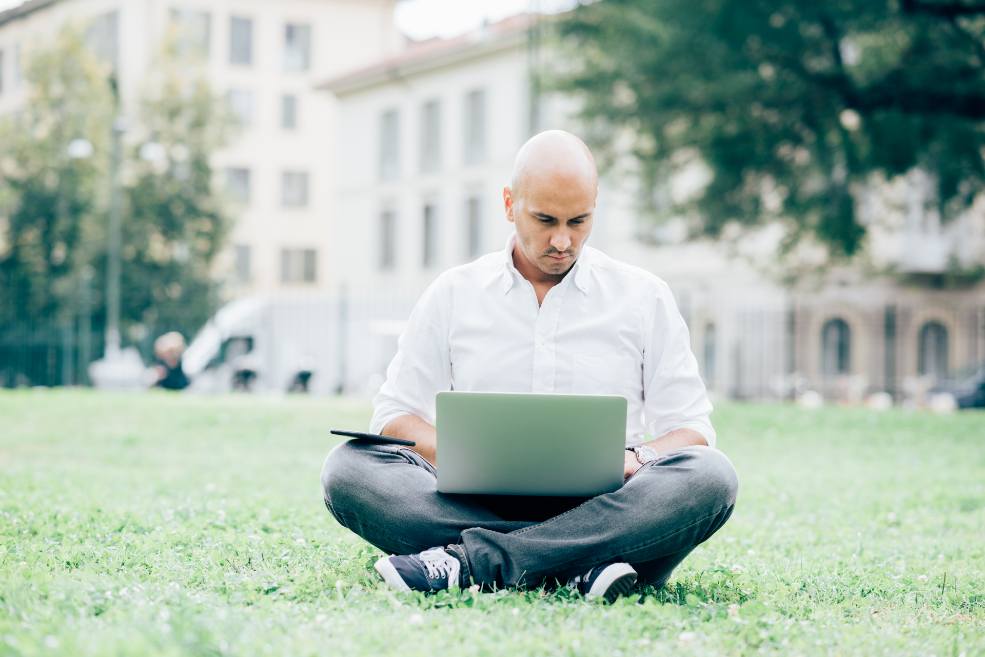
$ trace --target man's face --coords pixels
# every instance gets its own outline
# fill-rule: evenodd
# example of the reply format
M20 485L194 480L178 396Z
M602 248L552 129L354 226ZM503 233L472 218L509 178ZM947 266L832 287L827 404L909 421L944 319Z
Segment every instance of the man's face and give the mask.
M546 276L562 276L571 268L577 259L591 231L596 199L596 185L568 176L548 176L529 180L514 194L510 187L503 189L507 219L516 225L518 268L528 278L527 272L535 274L534 268Z

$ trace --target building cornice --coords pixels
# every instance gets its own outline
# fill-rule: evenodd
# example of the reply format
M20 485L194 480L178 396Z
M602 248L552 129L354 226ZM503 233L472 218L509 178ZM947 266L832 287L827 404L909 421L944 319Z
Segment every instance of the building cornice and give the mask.
M470 34L446 40L438 40L413 46L406 51L371 66L348 73L317 85L316 89L328 91L340 97L374 88L395 81L525 46L528 39L528 30L535 22L525 14L509 20L509 24L502 27L494 25Z
M1 12L0 13L0 27L16 20L24 18L37 11L43 9L62 1L60 0L29 0L19 5Z

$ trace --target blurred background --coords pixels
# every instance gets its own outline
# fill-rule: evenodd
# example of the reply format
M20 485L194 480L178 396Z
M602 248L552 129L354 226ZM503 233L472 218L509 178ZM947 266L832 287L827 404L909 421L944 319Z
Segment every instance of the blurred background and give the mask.
M437 273L503 246L510 232L500 197L518 147L540 129L562 128L585 136L604 168L592 245L665 278L674 290L707 386L716 397L954 408L985 405L985 130L985 3L971 0L754 0L600 0L596 2L398 0L0 0L0 386L164 387L202 393L231 391L371 396L379 386L413 302Z

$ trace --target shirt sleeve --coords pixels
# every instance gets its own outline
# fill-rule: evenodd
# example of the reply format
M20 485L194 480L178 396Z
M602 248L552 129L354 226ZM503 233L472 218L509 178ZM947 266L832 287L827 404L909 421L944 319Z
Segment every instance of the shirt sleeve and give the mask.
M715 446L716 434L710 420L712 406L699 373L697 362L691 350L689 332L668 286L660 281L654 314L646 329L643 369L644 389L644 425L648 434L656 438L674 430L685 428L694 430L704 436L709 446Z
M449 301L443 281L440 276L425 292L416 304L398 341L398 350L388 367L385 381L373 401L374 410L370 425L371 433L380 433L387 424L397 417L408 414L417 416L433 425L435 424L435 399L437 392L451 389L451 369L448 336Z

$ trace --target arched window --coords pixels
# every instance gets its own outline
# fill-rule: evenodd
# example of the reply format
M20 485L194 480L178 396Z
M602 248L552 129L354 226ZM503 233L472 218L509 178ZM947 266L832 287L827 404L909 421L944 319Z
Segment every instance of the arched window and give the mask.
M826 376L834 376L850 373L851 343L851 333L850 328L846 321L840 318L833 318L824 323L821 333L822 374Z
M716 374L716 348L717 346L716 329L715 323L709 322L705 327L703 335L703 342L702 347L704 370L704 380L708 386L713 386Z
M949 338L947 329L941 322L932 320L923 324L918 335L918 374L923 375L929 375L935 378L944 378L948 373L948 360Z

